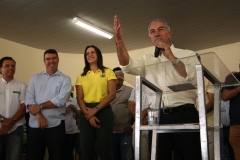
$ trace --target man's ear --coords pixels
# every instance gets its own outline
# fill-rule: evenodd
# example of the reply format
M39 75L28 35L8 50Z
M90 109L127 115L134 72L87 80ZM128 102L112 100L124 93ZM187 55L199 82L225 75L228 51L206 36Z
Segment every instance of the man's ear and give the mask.
M171 43L172 32L171 30L169 33L169 39Z

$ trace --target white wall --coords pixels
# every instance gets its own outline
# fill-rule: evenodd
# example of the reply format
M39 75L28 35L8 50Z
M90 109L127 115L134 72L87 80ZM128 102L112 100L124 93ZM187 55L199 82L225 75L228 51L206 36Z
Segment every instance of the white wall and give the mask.
M28 84L30 77L34 74L46 70L43 61L43 56L44 50L41 50L33 48L16 43L0 38L0 57L9 56L13 57L17 62L15 78ZM198 51L195 51L199 54L209 52L215 52L219 57L226 65L230 71L239 71L238 67L240 56L240 42L231 44ZM59 65L59 70L65 74L71 77L73 86L74 85L77 77L83 70L84 64L83 54L59 53L60 62ZM108 54L103 54L104 64L106 67L113 68L118 66L118 62L117 58L116 53L106 53ZM145 54L152 54L154 50L154 47L149 47L147 48L129 51L130 57L137 58ZM82 52L85 51L83 47ZM128 83L125 84L129 85Z

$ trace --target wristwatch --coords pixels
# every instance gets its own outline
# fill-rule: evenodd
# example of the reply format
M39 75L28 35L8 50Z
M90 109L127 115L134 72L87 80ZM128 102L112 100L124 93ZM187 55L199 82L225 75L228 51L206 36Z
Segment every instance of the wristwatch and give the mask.
M101 109L100 108L99 106L94 107L96 108L97 112Z
M39 104L38 106L41 111L43 109L42 104Z
M0 117L0 122L3 122L4 120L3 116L1 119Z
M175 63L173 63L173 66L177 66L180 61L179 59L176 59Z

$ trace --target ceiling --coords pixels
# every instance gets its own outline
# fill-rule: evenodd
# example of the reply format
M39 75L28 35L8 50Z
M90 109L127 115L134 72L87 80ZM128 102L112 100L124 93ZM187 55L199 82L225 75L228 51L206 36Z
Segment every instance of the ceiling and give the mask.
M92 44L98 46L103 53L112 53L116 52L114 39L110 40L92 33L75 25L71 20L76 16L109 32L113 32L113 18L115 14L120 18L124 42L128 50L138 49L152 46L148 37L147 30L148 24L153 20L159 18L166 19L172 30L172 41L176 47L190 49L195 51L232 43L240 41L240 0L205 1L195 0L186 0L182 1L172 0L96 0L0 0L0 38L6 39L15 42L28 46L44 50L51 48L55 48L58 52L67 53L74 53L79 54L83 53L86 46Z

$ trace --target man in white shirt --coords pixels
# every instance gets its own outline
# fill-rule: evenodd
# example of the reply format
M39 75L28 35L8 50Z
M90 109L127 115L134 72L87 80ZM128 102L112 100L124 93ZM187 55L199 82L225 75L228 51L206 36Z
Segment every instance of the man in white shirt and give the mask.
M172 33L165 20L159 19L151 22L148 28L150 38L154 46L159 47L155 56L147 54L138 59L132 59L129 55L122 39L121 27L119 19L115 15L114 20L114 31L117 54L119 60L120 66L124 72L127 72L131 74L143 76L152 83L165 91L169 90L167 86L174 84L192 83L194 86L196 83L196 64L200 64L193 51L175 48L171 41L171 37ZM199 123L199 118L198 113L194 105L196 101L197 95L195 90L186 90L188 91L164 93L162 97L164 104L163 109L161 109L160 118L160 123L163 124L190 123ZM186 160L192 159L197 160L201 160L200 136L199 132L188 132L184 133L162 133L158 134L158 153L157 157L166 160L171 159L174 145L181 159ZM149 91L146 92L150 95Z
M14 79L16 64L15 60L10 57L3 57L0 61L0 72L2 76L0 84L0 158L3 153L2 148L5 143L6 149L6 160L16 160L20 159L20 155L21 151L23 134L23 126L25 122L24 116L26 111L25 101L26 89L26 85L18 80Z

